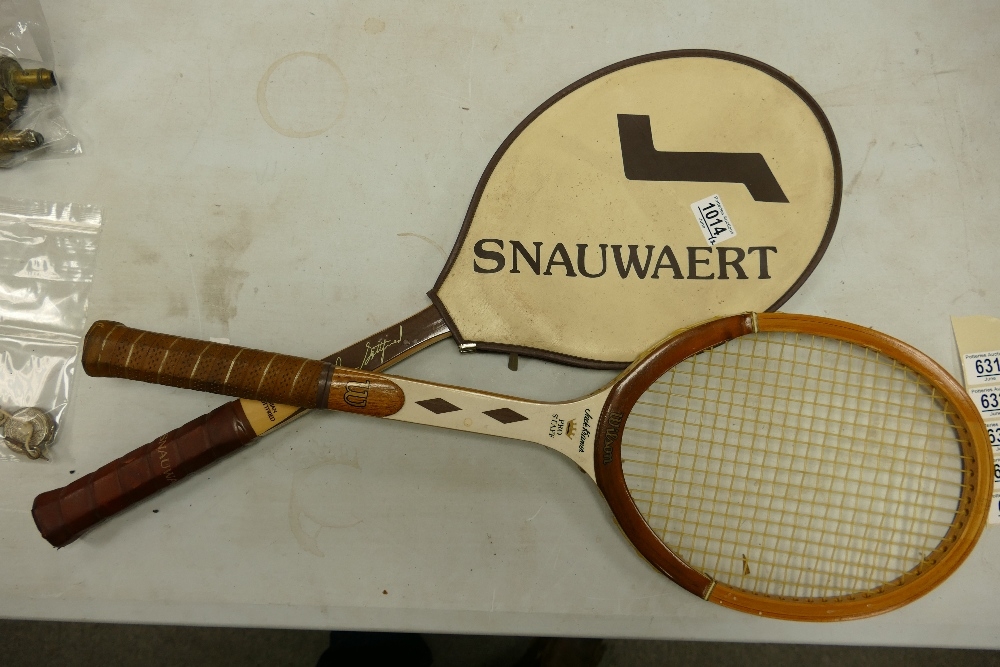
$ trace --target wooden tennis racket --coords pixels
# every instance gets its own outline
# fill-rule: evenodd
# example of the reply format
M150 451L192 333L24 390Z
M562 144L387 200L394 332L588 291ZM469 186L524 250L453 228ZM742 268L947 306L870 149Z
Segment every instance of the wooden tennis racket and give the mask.
M744 612L795 620L833 620L862 617L893 609L923 594L942 581L966 558L984 527L992 490L992 456L984 424L969 396L945 370L913 347L869 329L825 318L780 314L746 314L711 321L674 335L639 358L605 388L571 403L544 403L348 369L282 355L140 331L112 322L96 322L86 337L83 361L86 372L302 406L325 408L531 441L562 452L594 479L626 536L655 567L695 595ZM103 489L96 487L71 502L101 505Z
M840 157L831 126L814 99L787 75L752 59L716 51L692 50L650 54L620 62L593 73L559 91L530 114L502 143L479 180L454 249L431 292L432 306L326 358L340 366L380 370L442 338L454 335L461 349L514 353L592 368L622 368L667 332L728 313L779 308L809 276L827 248L839 213L842 185ZM55 546L64 546L90 527L205 466L302 413L300 408L241 399L227 404L164 435L57 491L63 496L79 494L110 476L129 480L121 494L85 516L67 516L68 526L46 525L41 534ZM704 235L690 205L715 194L723 203L737 236L718 245ZM594 328L591 313L609 307L631 314Z

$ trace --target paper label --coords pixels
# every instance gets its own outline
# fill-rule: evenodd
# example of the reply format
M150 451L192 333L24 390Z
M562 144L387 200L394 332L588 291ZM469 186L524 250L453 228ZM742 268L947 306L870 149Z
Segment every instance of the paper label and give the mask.
M996 462L997 456L997 448L1000 443L1000 420L995 420L986 423L990 442L994 447L994 459Z
M970 387L983 384L993 384L1000 383L1000 350L995 350L984 352L963 354L963 368L966 385Z
M984 421L1000 419L1000 384L990 386L970 388L969 393L979 409Z
M1000 381L996 381L991 385L970 388L969 392L985 422L994 458L994 490L992 498L992 508L988 517L988 524L1000 524L1000 467L997 463L1000 459ZM965 355L967 361L971 355Z
M712 247L721 242L733 238L736 234L730 219L723 206L720 197L716 194L690 205L706 240Z
M247 399L241 399L241 404L248 421L255 434L259 436L299 412L299 408L291 406Z
M994 461L1000 461L1000 319L988 317L952 317L956 340L962 360L962 365L966 388L984 420L992 447ZM994 465L994 490L991 509L988 520L989 524L1000 524L1000 467Z

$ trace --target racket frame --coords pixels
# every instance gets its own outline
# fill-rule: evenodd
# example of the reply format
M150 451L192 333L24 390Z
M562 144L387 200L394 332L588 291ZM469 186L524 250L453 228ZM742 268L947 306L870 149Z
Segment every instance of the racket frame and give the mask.
M777 313L750 313L714 320L681 332L635 362L612 386L598 423L594 454L595 479L623 533L647 561L672 580L699 597L741 612L787 620L826 621L863 618L895 609L923 595L945 580L969 555L985 525L993 491L993 460L985 425L967 392L946 370L922 352L894 338L871 329L823 317ZM875 589L829 598L798 598L754 593L717 581L690 566L653 532L636 506L628 490L621 460L622 433L629 414L641 395L665 373L693 355L739 337L758 332L786 332L821 336L863 346L890 357L917 373L947 398L955 409L957 420L951 423L961 436L962 460L968 462L962 486L968 490L958 501L955 520L936 549L911 571Z

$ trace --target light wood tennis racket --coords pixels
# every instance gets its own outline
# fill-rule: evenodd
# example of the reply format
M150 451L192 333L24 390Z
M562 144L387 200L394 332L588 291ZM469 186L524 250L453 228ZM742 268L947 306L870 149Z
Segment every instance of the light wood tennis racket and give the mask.
M992 490L992 457L984 424L964 389L933 360L902 342L866 328L824 318L779 314L747 314L715 320L681 332L641 356L606 388L568 403L545 403L336 367L328 363L140 331L112 322L96 322L86 337L83 364L90 375L119 377L295 405L338 410L535 442L562 452L594 479L627 537L654 566L695 595L741 611L785 619L828 620L862 617L893 609L931 590L968 556L984 526ZM78 502L100 503L101 488Z
M778 309L810 275L827 248L840 210L843 174L833 129L815 100L793 79L769 66L743 56L707 50L684 50L649 54L616 63L572 83L539 106L507 137L487 166L475 190L455 246L429 295L434 305L325 358L344 367L380 370L447 336L454 336L461 349L514 353L592 368L623 368L667 332L731 312ZM224 405L39 498L33 513L42 536L55 546L65 546L89 528L241 447L304 412L298 407L242 399ZM117 498L103 492L104 504L82 515L47 510L45 504L90 493L88 486L115 485L110 479L128 480ZM737 236L721 243L706 223L723 220L714 204L705 205L703 230L691 205L717 195ZM591 313L612 308L631 314L594 327ZM64 523L43 522L42 516L63 516Z

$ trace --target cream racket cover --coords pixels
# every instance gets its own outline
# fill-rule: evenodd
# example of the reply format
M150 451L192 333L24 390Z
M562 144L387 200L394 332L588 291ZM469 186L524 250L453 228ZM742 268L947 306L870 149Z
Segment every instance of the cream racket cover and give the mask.
M672 51L633 58L591 74L556 94L527 117L504 142L483 174L469 208L458 242L430 295L463 347L522 353L597 367L625 365L665 333L714 317L741 311L775 309L791 296L818 263L832 235L839 210L842 181L840 158L831 126L814 100L791 78L764 64L741 56L713 51Z

